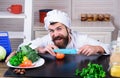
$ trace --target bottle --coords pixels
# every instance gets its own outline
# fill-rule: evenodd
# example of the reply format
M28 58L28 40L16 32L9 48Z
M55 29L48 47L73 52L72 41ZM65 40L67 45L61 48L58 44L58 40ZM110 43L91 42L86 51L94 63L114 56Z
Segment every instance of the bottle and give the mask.
M114 46L113 51L110 57L110 73L112 77L120 77L120 32L119 30L118 37L116 42L116 46Z

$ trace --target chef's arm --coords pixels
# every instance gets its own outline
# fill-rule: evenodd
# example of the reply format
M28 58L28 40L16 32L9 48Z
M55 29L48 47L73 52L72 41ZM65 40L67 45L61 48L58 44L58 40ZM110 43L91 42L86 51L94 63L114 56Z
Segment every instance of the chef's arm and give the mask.
M40 53L46 53L46 52L43 47L39 47L35 49Z

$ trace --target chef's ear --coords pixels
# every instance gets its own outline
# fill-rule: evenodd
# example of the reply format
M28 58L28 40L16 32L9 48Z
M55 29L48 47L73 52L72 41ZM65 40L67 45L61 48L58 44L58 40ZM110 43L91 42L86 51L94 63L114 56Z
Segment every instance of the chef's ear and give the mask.
M67 28L69 34L70 32L71 34L71 29L69 28Z

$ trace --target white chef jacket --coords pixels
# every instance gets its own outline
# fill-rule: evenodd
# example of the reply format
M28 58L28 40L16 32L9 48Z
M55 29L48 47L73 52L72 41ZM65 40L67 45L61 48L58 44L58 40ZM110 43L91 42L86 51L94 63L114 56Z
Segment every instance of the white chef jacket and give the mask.
M87 37L89 36L76 31L71 31L71 35L70 33L71 38L71 42L68 44L66 48L76 48L77 49L83 46L84 45L88 44L89 45L97 45L102 47L102 49L103 47L106 53L105 55L110 54L110 48L109 44L105 44L96 40L89 37ZM51 37L50 38L50 34L46 35L44 37L38 38L34 40L30 41L30 43L33 43L29 46L34 49L40 46L40 47L44 47L49 44L54 44Z

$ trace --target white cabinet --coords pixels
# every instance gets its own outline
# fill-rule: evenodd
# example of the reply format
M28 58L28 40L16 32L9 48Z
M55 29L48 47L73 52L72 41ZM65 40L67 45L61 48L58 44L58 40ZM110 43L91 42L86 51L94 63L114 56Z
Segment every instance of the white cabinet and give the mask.
M101 41L105 43L110 43L112 39L112 32L114 31L114 27L112 23L113 22L98 22L100 21L94 22L82 22L79 20L73 20L72 23L72 27L71 28L76 31L78 31L82 33L87 34L91 37L99 41Z
M72 20L72 24L71 29L77 31L82 32L80 33L89 34L87 35L99 41L106 43L110 43L112 39L112 31L114 31L114 27L112 23L110 22L82 22L79 20ZM35 25L34 29L35 37L35 38L40 37L41 37L46 34L47 34L47 31L45 30L43 26Z
M24 0L24 2L23 9L24 9L22 14L13 14L7 11L0 11L0 19L12 19L10 20L14 19L17 20L18 19L22 19L24 24L22 25L24 25L23 30L24 31L14 31L14 27L12 31L8 31L10 39L11 38L21 38L25 40L23 41L30 41L32 37L32 13L33 15L32 10L32 0ZM9 7L9 6L10 5L6 6ZM15 5L15 2L14 3ZM16 3L17 5L17 2ZM3 5L4 7L4 4Z

